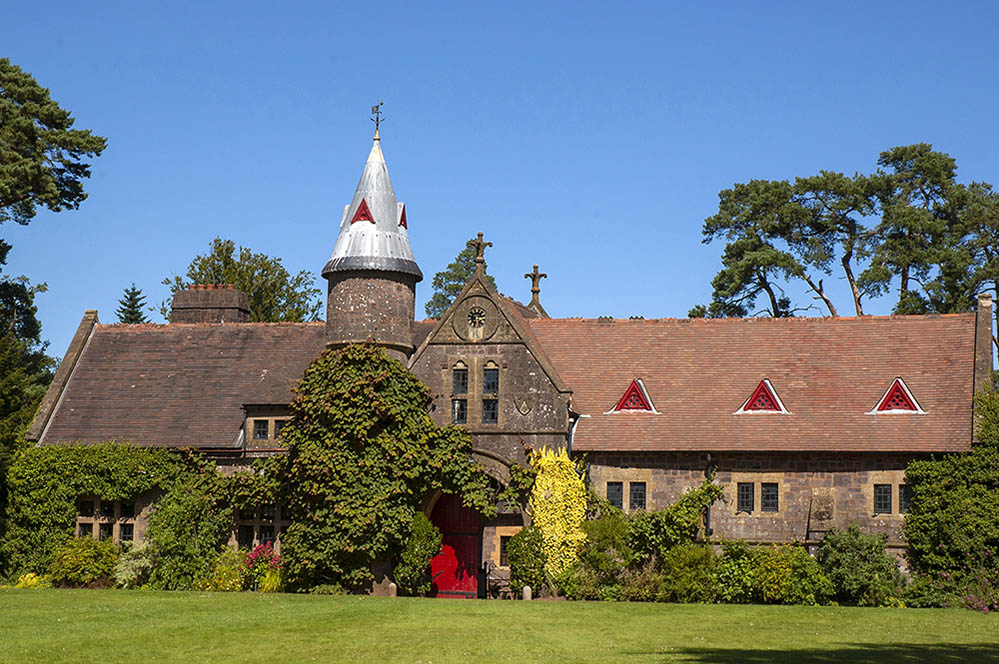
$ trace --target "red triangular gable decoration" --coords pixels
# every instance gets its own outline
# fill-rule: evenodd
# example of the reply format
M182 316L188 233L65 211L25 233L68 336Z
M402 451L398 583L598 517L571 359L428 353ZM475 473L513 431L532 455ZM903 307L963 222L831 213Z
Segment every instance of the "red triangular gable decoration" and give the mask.
M643 390L638 384L637 380L633 380L631 384L615 407L613 411L653 411L652 406Z
M917 411L919 410L915 403L901 383L900 379L896 378L892 385L879 404L877 408L877 412L892 411Z
M777 398L765 380L762 380L759 384L751 396L742 409L744 411L753 411L782 412L783 410Z
M350 223L352 224L358 221L368 221L372 223L376 223L370 211L365 199L362 198L361 202L353 216Z
M405 204L403 204L400 220L398 225L404 228L408 229Z

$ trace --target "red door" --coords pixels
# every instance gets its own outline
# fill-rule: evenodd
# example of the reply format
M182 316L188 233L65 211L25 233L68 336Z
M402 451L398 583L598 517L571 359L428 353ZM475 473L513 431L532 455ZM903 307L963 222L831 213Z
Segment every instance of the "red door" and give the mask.
M442 551L431 560L431 572L434 578L433 589L435 596L446 598L477 598L478 576L481 554L481 536L478 520L478 513L473 509L462 506L459 498L451 495L442 495L435 506L430 519L442 534Z

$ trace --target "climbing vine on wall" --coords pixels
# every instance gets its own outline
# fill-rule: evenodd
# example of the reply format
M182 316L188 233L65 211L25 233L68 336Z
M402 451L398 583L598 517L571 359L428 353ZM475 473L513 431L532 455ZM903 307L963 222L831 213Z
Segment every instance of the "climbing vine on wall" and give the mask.
M553 578L575 563L586 536L581 527L586 514L587 492L582 473L563 447L558 451L543 449L532 454L531 463L536 473L530 499L530 510L534 524L541 533L546 562L546 572Z
M496 498L483 468L471 461L471 434L453 426L439 427L429 417L430 396L425 386L396 361L375 346L357 345L323 353L305 372L291 406L293 417L281 431L289 453L281 460L284 483L288 488L287 506L292 522L282 537L282 550L289 582L300 589L325 584L361 590L374 579L373 565L389 564L398 556L410 535L415 514L434 490L456 495L487 517L494 515Z
M8 477L10 496L8 508L8 529L2 547L5 575L12 576L29 572L40 573L44 572L55 550L74 534L77 498L82 495L98 496L105 500L131 500L150 490L171 485L181 473L198 463L194 457L170 449L138 447L124 444L109 443L96 445L30 447L19 451L11 466Z

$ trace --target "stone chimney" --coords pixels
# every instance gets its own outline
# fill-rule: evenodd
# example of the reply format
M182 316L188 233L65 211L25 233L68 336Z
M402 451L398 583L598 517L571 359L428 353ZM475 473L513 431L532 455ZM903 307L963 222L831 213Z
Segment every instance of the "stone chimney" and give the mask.
M176 291L172 302L170 323L241 323L250 321L250 308L247 294L235 289L233 285L200 284L189 286L187 290Z

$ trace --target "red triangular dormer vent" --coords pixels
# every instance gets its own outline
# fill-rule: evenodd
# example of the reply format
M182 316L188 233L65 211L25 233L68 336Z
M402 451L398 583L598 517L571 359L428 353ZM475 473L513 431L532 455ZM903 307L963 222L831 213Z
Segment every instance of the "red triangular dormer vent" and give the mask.
M352 218L350 223L352 224L359 221L368 221L375 224L375 221L366 202L363 198Z
M630 411L645 411L654 412L654 409L641 381L636 379L630 385L613 410L613 412Z
M764 379L758 385L752 394L749 398L736 413L788 413L768 379Z
M871 413L903 413L907 412L918 413L926 412L921 409L909 390L900 377L896 378Z
M403 204L400 219L398 225L404 228L408 229L407 221L405 204Z

